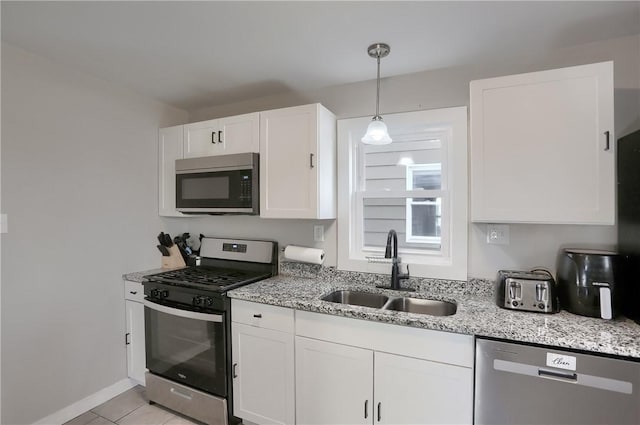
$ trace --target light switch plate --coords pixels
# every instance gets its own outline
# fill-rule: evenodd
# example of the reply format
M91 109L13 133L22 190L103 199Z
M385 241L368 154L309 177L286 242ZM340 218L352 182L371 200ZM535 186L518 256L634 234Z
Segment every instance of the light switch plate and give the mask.
M8 219L7 214L0 214L0 233L3 234L8 233Z
M324 226L322 225L314 225L314 241L316 242L320 242L324 241Z
M510 239L509 225L503 224L487 224L487 234L486 238L487 244L509 245Z

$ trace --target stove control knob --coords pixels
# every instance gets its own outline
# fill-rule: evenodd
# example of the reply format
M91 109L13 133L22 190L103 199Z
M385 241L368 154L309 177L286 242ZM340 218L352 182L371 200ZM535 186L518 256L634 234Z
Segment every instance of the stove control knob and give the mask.
M159 290L157 289L152 289L150 292L151 297L158 297L159 293Z
M213 304L213 299L209 297L206 297L205 299L207 307L208 306L212 306Z
M166 298L170 295L169 294L168 290L162 290L160 293L160 297L162 298Z
M192 301L195 306L200 305L202 302L202 300L200 296L195 296Z

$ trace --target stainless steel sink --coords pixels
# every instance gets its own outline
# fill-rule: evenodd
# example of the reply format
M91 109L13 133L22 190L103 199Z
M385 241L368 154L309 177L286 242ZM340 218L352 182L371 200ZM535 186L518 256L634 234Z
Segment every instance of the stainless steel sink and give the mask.
M340 290L331 293L321 298L321 300L331 302L352 305L362 306L387 310L397 311L438 316L447 316L455 314L457 309L456 304L445 301L407 297L389 297L385 295L360 291Z
M444 301L436 300L422 299L407 297L398 297L391 300L383 307L387 310L391 310L412 313L425 314L437 316L446 316L455 314L457 309L456 304Z
M381 308L389 299L387 296L379 294L365 292L344 290L337 290L321 298L323 301L327 301L337 303L362 306L376 308Z

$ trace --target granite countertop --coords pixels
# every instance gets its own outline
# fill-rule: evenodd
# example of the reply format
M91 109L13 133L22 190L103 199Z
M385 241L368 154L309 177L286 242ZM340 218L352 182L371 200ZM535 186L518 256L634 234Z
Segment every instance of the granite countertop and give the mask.
M123 280L141 283L143 282L143 278L148 275L155 274L167 271L167 269L158 268L156 269L152 269L124 274L123 275Z
M441 281L428 282L423 285L412 285L418 288L416 292L396 291L376 288L374 280L354 279L347 276L326 277L321 273L314 277L301 277L284 274L230 291L227 295L232 298L308 311L415 327L480 336L494 337L521 342L527 342L603 353L640 359L640 325L626 318L610 321L574 315L565 311L555 314L545 314L514 311L498 308L493 299L491 287L480 289L472 282L459 282L449 288ZM456 315L442 317L383 310L322 301L320 297L339 289L361 290L395 296L408 296L449 301L457 304Z

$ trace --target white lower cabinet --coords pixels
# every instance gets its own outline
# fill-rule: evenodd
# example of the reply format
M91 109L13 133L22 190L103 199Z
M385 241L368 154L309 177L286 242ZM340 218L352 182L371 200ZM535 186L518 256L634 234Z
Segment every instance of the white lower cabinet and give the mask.
M296 417L298 425L315 424L389 424L471 424L473 419L473 379L474 345L472 336L401 326L315 313L296 311Z
M145 352L145 329L143 297L143 287L141 283L125 281L125 301L126 323L126 332L125 337L127 364L127 373L128 377L143 385L145 384L146 361Z
M295 424L294 361L293 310L235 300L232 300L232 327L233 389L234 415L255 424Z
M472 423L473 377L472 369L468 368L379 352L374 352L375 423L386 424L468 424Z
M241 301L232 300L232 328L234 371L234 414L247 422L262 424L328 425L429 424L471 424L473 416L473 379L474 345L472 336L400 326L301 311L294 310Z
M472 420L472 370L467 368L385 353L296 336L296 392L297 424L470 424Z
M371 424L371 411L373 403L373 351L301 337L296 337L296 414L297 424Z

